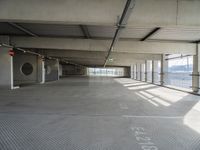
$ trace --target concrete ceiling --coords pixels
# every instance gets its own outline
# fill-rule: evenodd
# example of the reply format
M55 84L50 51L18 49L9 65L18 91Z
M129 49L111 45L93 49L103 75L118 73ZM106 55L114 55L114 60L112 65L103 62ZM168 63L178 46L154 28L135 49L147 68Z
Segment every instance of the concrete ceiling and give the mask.
M115 33L117 23L122 14L126 1L127 0L61 0L61 2L51 0L49 1L31 0L27 2L27 0L16 1L14 0L2 0L0 3L0 35L8 35L12 44L19 47L35 49L39 50L44 49L48 56L48 51L54 50L54 57L58 52L59 56L81 64L96 65L100 65L105 59L105 57ZM137 57L137 54L145 54L145 59L149 58L152 54L155 55L179 53L189 54L193 55L196 54L196 46L192 42L200 40L200 21L199 17L200 11L200 0L194 0L136 0L135 6L126 25L126 28L121 31L120 37L120 41L116 44L112 57L116 57L113 62L109 62L109 65L119 65L128 66L137 59L133 54ZM78 54L71 56L65 53L61 56L60 55L60 50L70 51L83 52L84 59ZM96 57L88 58L91 55L87 52L95 53ZM98 51L100 58L97 59ZM140 41L145 38L145 42ZM122 53L128 53L122 56Z
M13 22L24 22L47 23L70 24L97 25L105 25L112 26L116 25L118 17L121 16L123 10L127 0L62 0L58 1L52 0L45 1L37 0L22 0L18 1L14 0L0 0L0 21ZM165 27L179 26L200 27L200 20L199 16L200 12L200 0L136 0L134 9L131 15L127 25L128 27L143 26L156 27L154 26Z
M200 38L200 28L164 28L160 30L158 30L160 31L149 38L149 39L160 40L167 40L174 41L172 40L179 41L185 41L189 42L198 41Z
M84 38L85 36L80 26L81 25L70 25L52 24L48 24L28 23L18 23L16 24L26 29L39 36L40 37L61 37L80 38ZM163 27L149 38L148 40L167 41L172 41L189 42L198 41L200 38L200 28L186 28L182 27L176 28ZM112 39L114 35L116 28L115 26L100 26L88 25L90 26L86 26L89 33L91 39ZM121 33L120 38L123 39L141 40L144 37L154 29L153 27L132 27L130 28L125 28ZM8 35L23 36L28 35L25 33L5 22L0 22L0 35Z

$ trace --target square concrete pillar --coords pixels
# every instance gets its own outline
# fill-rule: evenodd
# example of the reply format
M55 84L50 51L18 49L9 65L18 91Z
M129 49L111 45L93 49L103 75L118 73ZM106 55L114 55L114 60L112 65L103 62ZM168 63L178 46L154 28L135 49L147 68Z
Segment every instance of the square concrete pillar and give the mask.
M61 79L60 78L59 74L60 70L58 69L60 69L59 64L59 59L56 59L56 64L58 72L57 75L57 80Z
M136 66L137 70L137 80L140 80L140 76L141 78L140 73L140 64L137 63L136 65L137 67Z
M0 76L0 88L5 89L14 89L13 78L13 57L9 55L9 50L13 49L12 48L6 47L2 45L0 45L0 69L1 67ZM0 36L0 44L5 44L9 45L9 37L7 36Z
M131 79L134 79L134 65L132 63L131 67L130 74Z
M137 64L135 64L134 71L135 69L134 73L135 71L135 80L137 80Z
M147 82L147 60L145 60L145 74L144 72L145 76L145 82Z
M136 81L137 77L137 73L135 72L137 72L136 68L136 64L134 64L134 78Z
M13 89L13 57L8 54L9 50L9 48L1 47L0 48L0 69L1 67L0 76L0 88L11 89Z
M167 79L168 67L168 61L166 59L166 55L164 54L162 55L161 56L161 63L160 78L160 83L162 87L165 83Z
M138 64L140 65L140 81L142 81L142 72L143 74L142 69L142 64Z
M158 60L154 60L153 63L153 78L154 84L160 84L160 71L161 73L160 66L160 61Z
M38 81L40 84L44 84L45 82L45 65L44 58L42 57L38 57Z
M146 77L145 73L146 67L145 68L145 63L142 63L141 66L141 81L145 81L145 75Z
M199 78L200 64L199 65L200 59L199 44L197 44L196 47L196 55L193 56L193 66L192 81L192 88L193 92L197 93L199 90Z
M155 64L153 59L152 62L152 71L151 69L152 73L151 71L152 75L152 83L154 83L154 72Z
M153 65L152 60L147 60L147 82L153 83L152 82L152 78L153 80L152 74L153 76L153 70L152 72L153 68L151 67L153 67L152 63Z
M56 59L45 59L45 79L46 83L48 81L54 81L59 80L59 61Z

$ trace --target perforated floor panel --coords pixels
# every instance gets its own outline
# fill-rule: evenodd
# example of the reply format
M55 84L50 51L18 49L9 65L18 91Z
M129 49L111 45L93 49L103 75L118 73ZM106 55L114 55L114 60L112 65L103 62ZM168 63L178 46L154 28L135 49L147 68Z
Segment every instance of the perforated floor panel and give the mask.
M185 93L151 85L128 79L96 78L71 78L65 79L58 82L50 83L41 86L37 85L26 87L12 91L0 91L0 150L200 150L200 116L199 97Z

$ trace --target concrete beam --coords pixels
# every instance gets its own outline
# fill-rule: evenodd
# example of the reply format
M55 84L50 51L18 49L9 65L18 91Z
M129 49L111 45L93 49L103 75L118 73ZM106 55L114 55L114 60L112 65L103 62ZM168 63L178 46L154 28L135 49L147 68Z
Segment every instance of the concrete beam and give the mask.
M146 40L158 32L161 28L159 27L154 28L153 30L140 40L141 41L145 41Z
M9 46L10 42L9 44L10 37L8 36L0 36L0 43L8 44Z
M85 65L87 64L88 66L88 62L91 64L98 65L102 65L104 61L105 57L105 52L97 52L79 51L73 51L69 50L65 51L57 50L45 50L45 54L48 56L54 57L63 58L68 61L73 62L75 62L79 64ZM130 66L133 62L137 62L139 61L148 59L153 60L159 60L161 59L161 55L145 54L139 54L121 53L117 53L115 52L111 54L110 58L111 58L114 60L111 62L108 61L108 65L113 66Z
M76 58L83 59L81 58L88 59L101 59L101 60L105 58L106 54L106 52L102 52L98 51L94 52L95 51L82 51L64 50L43 50L43 53L46 55L44 56L57 57L74 58ZM110 58L117 59L125 60L126 59L135 59L139 60L137 59L142 60L142 59L159 60L161 59L161 55L157 54L135 54L125 53L113 52L110 57Z
M73 58L78 58L82 59L80 58L88 59L93 58L97 59L101 59L105 58L106 54L106 52L96 51L97 52L93 51L83 51L75 50L77 51L71 50L43 50L39 53L43 53L46 56L54 57L58 57Z
M84 38L90 39L91 37L90 33L89 32L88 27L85 25L80 25L81 31L82 29L83 35L86 37Z
M159 60L161 59L161 55L155 54L135 54L125 53L121 53L113 52L110 57L111 59L112 57L113 61L117 60L121 60L122 62L126 60L144 60L148 59L153 60Z
M73 50L94 51L100 51L104 52L108 50L110 45L111 40L101 40L83 39L79 39L59 38L55 38L35 37L11 37L10 40L12 45L15 45L16 47L27 48L49 49L66 50ZM195 55L196 53L196 45L192 43L183 43L161 42L144 42L140 41L120 40L116 45L113 51L114 52L134 53L138 53L159 54L186 54Z
M39 37L37 35L23 27L23 26L16 24L17 23L8 22L8 24L17 29L29 35L35 37Z
M126 2L126 0L103 0L65 0L57 1L51 0L47 1L33 0L22 0L18 1L14 0L0 0L0 21L19 22L26 22L49 23L58 23L92 25L115 25L117 21L117 16L120 16L122 12ZM177 26L200 26L200 20L199 16L200 12L200 0L136 0L135 8L128 22L128 26L150 26L154 27ZM164 18L163 14L167 14Z
M79 64L85 66L101 66L101 68L104 61L100 60L95 60L97 61L91 60L78 60L80 59L74 60L73 58L73 63Z

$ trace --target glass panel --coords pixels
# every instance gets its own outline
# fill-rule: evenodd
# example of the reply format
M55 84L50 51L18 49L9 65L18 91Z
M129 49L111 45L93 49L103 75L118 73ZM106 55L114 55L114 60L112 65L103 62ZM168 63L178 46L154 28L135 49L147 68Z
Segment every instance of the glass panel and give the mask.
M175 54L177 55L170 55L169 59L168 60L168 73L165 74L165 85L170 85L179 87L184 88L191 88L192 84L192 76L191 76L193 68L193 57L191 56L187 56L181 55Z
M107 76L116 77L123 76L125 75L124 70L124 68L88 68L88 75L91 76Z

